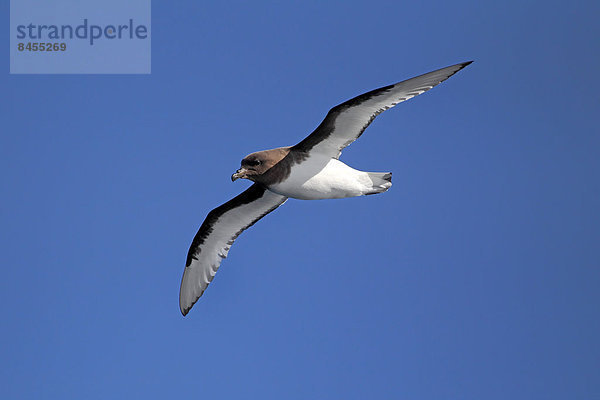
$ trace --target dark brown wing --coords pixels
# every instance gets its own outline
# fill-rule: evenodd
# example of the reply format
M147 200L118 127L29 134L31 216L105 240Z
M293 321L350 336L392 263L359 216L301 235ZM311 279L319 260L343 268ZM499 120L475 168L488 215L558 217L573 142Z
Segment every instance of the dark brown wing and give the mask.
M358 96L331 109L320 125L309 136L293 147L294 150L305 152L314 152L334 158L338 158L342 150L360 136L377 115L401 102L408 100L434 87L471 63L466 62L444 68L415 77L396 84L376 89Z
M181 313L185 316L200 297L216 273L223 258L227 257L228 252L235 239L245 230L286 201L287 197L272 192L257 184L253 184L250 188L229 201L211 211L208 215L194 238L188 253L187 260L180 288L180 305Z

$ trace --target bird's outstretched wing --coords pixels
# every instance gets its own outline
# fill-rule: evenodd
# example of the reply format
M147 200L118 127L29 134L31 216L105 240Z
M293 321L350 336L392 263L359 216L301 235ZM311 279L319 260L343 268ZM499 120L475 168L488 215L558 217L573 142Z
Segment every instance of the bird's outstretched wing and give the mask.
M431 72L391 85L370 91L347 101L331 109L323 121L309 136L293 147L293 149L305 152L314 152L337 159L343 149L356 140L364 131L377 115L401 102L408 100L434 87L471 63L471 61L447 67Z
M185 316L200 297L213 278L223 258L227 257L230 247L241 233L267 214L274 210L286 201L287 197L272 192L260 185L255 183L244 192L210 212L194 238L189 250L180 289L180 305L181 313Z

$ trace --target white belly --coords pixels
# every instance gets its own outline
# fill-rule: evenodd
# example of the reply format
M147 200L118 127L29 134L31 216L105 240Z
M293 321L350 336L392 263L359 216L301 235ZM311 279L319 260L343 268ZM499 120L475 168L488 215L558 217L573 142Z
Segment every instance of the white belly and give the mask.
M360 196L370 191L373 187L373 183L366 172L356 170L335 159L324 160L320 163L315 160L310 159L292 167L290 175L286 180L278 184L272 185L268 188L279 194L289 197L308 200L317 199L325 199L342 198Z

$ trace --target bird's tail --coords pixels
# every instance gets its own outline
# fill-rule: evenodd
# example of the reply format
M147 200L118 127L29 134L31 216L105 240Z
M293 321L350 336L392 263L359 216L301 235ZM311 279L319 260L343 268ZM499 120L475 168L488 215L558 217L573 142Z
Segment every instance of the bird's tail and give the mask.
M392 180L392 172L385 173L375 172L367 172L369 178L372 182L372 186L369 191L366 192L365 195L369 195L373 194L382 193L388 190L392 185L391 178Z

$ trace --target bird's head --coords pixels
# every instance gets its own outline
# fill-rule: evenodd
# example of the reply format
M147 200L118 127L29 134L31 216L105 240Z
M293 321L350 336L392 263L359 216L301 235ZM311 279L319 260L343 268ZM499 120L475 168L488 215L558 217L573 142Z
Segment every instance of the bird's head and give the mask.
M232 181L234 181L240 178L255 181L257 176L261 175L265 172L272 166L268 159L263 152L257 152L249 155L244 158L241 162L241 168L236 171L231 177Z

